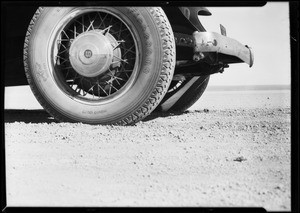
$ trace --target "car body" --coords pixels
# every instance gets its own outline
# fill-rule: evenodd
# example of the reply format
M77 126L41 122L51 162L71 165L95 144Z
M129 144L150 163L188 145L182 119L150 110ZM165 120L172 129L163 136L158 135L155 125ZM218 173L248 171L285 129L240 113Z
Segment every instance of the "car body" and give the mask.
M221 25L221 34L207 31L200 22L201 16L207 16L212 15L206 7L176 7L172 6L156 7L107 7L100 2L93 5L66 7L39 7L35 5L21 4L6 4L3 10L4 16L4 22L2 26L4 33L3 51L4 55L4 77L5 86L30 85L32 90L43 107L58 120L69 120L89 123L118 124L124 125L137 122L147 116L155 109L163 111L184 111L199 99L207 86L210 74L221 73L233 63L246 63L251 67L253 63L253 54L250 47L226 36L226 29ZM132 74L125 78L119 76L121 71L128 64L132 65ZM124 56L131 50L123 48L131 42L134 52L132 62ZM58 74L65 69L71 69L72 80L67 74ZM131 90L132 94L125 98L126 92L135 86L138 88ZM116 107L123 104L129 111L124 115L122 107ZM69 109L73 103L73 109L79 108L79 112L74 113ZM61 101L57 101L55 93L60 94ZM65 49L62 61L61 50L63 45ZM122 25L128 33L124 38ZM141 102L139 92L145 93ZM119 109L113 113L108 111L114 108ZM144 79L142 83L137 83L139 78ZM117 79L127 81L121 84ZM139 106L132 106L138 100ZM119 115L110 119L114 113ZM129 100L135 95L137 99ZM82 27L82 31L78 31L78 27ZM109 22L106 16L111 17ZM92 109L87 111L85 107ZM131 40L127 41L128 35ZM69 67L61 64L66 63ZM146 76L141 77L143 72ZM84 20L84 17L91 20ZM98 22L99 26L94 25Z

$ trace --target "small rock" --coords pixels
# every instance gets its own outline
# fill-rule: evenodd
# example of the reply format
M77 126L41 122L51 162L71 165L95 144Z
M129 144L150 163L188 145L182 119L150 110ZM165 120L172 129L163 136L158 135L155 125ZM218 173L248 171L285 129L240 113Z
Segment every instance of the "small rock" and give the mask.
M276 189L280 190L281 189L280 186L277 186L273 188Z
M258 159L261 161L263 161L263 158L259 156Z
M204 109L204 112L208 113L209 111L209 109Z
M240 162L248 160L242 156L240 156L236 158L232 161L237 161Z
M279 206L284 209L286 209L288 208L284 205Z

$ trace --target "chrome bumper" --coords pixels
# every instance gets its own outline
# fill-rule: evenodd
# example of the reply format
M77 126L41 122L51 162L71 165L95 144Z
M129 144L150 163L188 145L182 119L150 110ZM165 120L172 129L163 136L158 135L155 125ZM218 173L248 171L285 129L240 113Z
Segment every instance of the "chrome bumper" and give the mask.
M195 53L215 52L224 54L237 57L238 58L246 63L251 67L252 67L254 59L253 53L252 52L250 48L246 45L244 45L234 39L224 36L214 32L199 32L197 31L193 33L193 37L195 41L194 52Z

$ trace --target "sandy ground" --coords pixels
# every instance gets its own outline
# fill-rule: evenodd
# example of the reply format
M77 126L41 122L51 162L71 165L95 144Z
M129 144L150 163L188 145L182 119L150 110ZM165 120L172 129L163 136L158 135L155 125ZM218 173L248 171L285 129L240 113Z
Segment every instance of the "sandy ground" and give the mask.
M143 121L129 127L58 123L54 120L33 101L31 94L22 89L18 104L14 103L11 93L5 98L5 131L7 174L7 206L164 206L243 207L262 207L270 211L291 211L290 126L290 91L266 91L212 92L206 91L201 99L185 113L177 114L162 114L154 113Z

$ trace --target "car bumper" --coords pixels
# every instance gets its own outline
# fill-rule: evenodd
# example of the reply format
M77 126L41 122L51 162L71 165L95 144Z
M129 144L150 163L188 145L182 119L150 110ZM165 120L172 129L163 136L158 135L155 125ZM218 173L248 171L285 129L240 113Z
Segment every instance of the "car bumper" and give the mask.
M215 52L220 53L227 55L234 56L238 58L249 65L251 67L252 67L254 60L254 56L252 50L251 52L251 48L246 45L244 45L234 39L224 36L214 32L199 32L197 31L193 33L193 37L195 41L194 52L197 53Z

